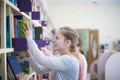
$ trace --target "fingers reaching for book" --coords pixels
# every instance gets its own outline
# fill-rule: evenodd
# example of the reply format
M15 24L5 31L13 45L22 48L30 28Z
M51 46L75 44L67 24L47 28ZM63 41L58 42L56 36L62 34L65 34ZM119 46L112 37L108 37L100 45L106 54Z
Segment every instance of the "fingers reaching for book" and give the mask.
M30 52L28 51L25 52L26 57L30 57Z
M32 38L32 27L30 26L23 26L22 31L24 32L25 36L25 37L29 37Z

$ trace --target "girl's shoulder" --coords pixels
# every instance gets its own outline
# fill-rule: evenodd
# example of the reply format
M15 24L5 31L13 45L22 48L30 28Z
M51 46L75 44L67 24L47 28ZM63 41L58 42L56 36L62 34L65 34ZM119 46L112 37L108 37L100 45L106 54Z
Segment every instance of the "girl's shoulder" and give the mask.
M62 55L61 58L63 62L71 64L78 63L80 62L71 54L65 54L67 55Z

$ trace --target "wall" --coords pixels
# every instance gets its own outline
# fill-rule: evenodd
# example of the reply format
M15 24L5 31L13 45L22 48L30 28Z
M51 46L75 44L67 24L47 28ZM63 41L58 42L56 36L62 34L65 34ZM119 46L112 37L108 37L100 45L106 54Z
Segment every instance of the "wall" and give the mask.
M100 44L105 43L107 43L117 39L120 39L120 35L119 31L120 25L120 4L70 4L72 5L66 4L55 4L53 5L49 5L49 13L53 22L55 27L58 28L62 26L67 25L74 26L74 28L82 28L89 29L87 28L94 29L98 29L99 31L99 42Z

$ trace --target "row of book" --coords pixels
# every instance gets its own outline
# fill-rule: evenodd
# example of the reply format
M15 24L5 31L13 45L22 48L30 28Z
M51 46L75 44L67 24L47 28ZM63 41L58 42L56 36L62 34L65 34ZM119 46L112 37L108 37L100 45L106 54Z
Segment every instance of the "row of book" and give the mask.
M29 62L25 60L25 52L24 51L20 52L17 51L13 52L12 52L10 56L7 56L7 58L8 66L10 70L8 71L10 74L13 74L13 76L10 75L10 78L14 79L13 78L16 80L19 78L23 78L25 74L30 74L31 71L30 70ZM10 72L11 70L11 73Z
M22 19L24 18L20 15L15 15L13 14L13 10L8 6L7 5L6 14L7 14L6 19L6 44L7 48L9 48L13 47L15 51L26 51L27 49L27 43L25 37L25 36L22 30L23 26L27 26L27 22ZM38 47L44 47L45 45L49 45L50 41L51 40L42 40L43 38L43 28L39 26L36 27L33 23L31 26L32 26L32 32L33 38L38 45Z
M37 0L9 0L10 2L14 4L14 5L20 9L20 12L23 12L32 17L32 20L40 20L40 8L38 4ZM29 15L29 13L30 11L32 15Z
M21 12L30 12L34 10L36 10L38 5L37 0L9 0L10 2L20 9Z
M13 76L12 78L12 76L8 74L8 77L12 80L13 79L18 80L18 78L23 78L25 74L30 74L32 72L28 61L26 61L25 56L25 52L24 51L22 52L13 52L12 51L11 56L7 56L7 59L8 65L10 68L12 72ZM40 78L44 79L48 79L49 77L49 73L45 74L41 75L40 73ZM10 73L9 71L8 73Z
M6 14L7 14L6 19L6 46L9 48L13 47L14 48L14 52L12 52L10 56L7 56L7 61L10 68L14 76L15 80L16 80L20 77L21 79L23 76L23 74L28 74L30 73L30 69L29 62L24 59L25 58L25 54L24 56L25 52L23 51L27 51L27 43L24 33L22 32L22 28L23 26L27 26L26 22L24 21L22 16L20 15L14 15L12 9L8 6L7 5ZM49 44L49 41L43 40L42 39L42 31L43 31L42 27L35 27L33 24L32 26L32 32L33 38L38 45L38 47L44 47L44 46Z

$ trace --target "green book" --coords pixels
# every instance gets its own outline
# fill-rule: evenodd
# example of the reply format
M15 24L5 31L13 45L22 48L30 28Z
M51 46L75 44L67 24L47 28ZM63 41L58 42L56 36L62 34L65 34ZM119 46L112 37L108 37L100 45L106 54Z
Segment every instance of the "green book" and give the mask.
M22 30L23 27L27 27L27 23L26 22L22 20L23 21L19 21L18 25L19 23L19 36L20 38L24 38L25 36Z

